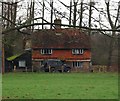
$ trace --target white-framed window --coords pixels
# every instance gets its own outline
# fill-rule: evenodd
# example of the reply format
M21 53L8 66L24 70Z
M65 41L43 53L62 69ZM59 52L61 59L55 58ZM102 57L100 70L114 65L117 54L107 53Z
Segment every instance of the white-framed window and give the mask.
M72 54L83 54L84 52L84 50L82 49L72 49Z
M26 62L24 60L20 60L19 63L19 67L26 67Z
M52 49L41 49L41 54L52 54Z
M76 62L73 62L73 67L75 67L82 68L83 66L83 62L78 61L74 61Z

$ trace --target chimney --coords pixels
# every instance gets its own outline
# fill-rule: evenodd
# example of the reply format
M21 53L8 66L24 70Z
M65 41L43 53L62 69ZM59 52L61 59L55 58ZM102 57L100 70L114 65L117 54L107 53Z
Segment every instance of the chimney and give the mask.
M56 27L54 28L59 29L61 28L61 27L60 23L61 25L61 19L57 19L57 17L54 21L54 24L59 24L54 26Z

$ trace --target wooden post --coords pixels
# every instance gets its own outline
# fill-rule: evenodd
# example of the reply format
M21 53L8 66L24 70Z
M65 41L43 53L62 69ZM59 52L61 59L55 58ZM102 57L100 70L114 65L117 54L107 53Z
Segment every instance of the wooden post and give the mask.
M32 73L33 71L33 64L32 66Z
M77 71L77 67L75 65L76 73Z
M27 66L25 68L27 73Z
M5 68L5 61L4 48L4 44L2 44L2 74L4 74L5 70L4 72Z
M51 68L49 65L49 73Z
M62 74L63 72L64 67L62 65L61 69L62 67Z
M14 65L14 72L16 72L16 65Z

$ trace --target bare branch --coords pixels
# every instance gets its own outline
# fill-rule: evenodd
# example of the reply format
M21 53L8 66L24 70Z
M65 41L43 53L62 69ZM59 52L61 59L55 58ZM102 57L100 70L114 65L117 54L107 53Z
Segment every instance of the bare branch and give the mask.
M118 19L120 15L119 14L120 10L120 6L118 6L117 15L115 22L115 26L116 26Z
M107 10L108 19L111 27L113 30L114 26L113 23L111 19L109 6L109 2L106 2Z
M16 30L29 27L29 26L42 25L42 23L35 23L33 24L23 25L16 27L8 29L4 31L2 31L2 34L8 33L9 31ZM108 29L95 29L91 28L91 29L88 27L81 27L81 28L89 30L98 31L113 31L120 32L120 30ZM61 24L57 24L53 23L51 24L54 25L59 25L69 27L74 27L74 25ZM50 24L52 23L43 23L43 25L52 25ZM79 28L79 26L76 26L76 28Z

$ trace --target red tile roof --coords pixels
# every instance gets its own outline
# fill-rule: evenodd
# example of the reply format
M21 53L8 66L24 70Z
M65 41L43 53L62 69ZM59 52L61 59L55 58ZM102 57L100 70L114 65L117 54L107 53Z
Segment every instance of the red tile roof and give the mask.
M69 28L67 29L48 29L38 30L32 34L32 48L90 48L90 37L84 33L81 32L80 29L77 29Z

